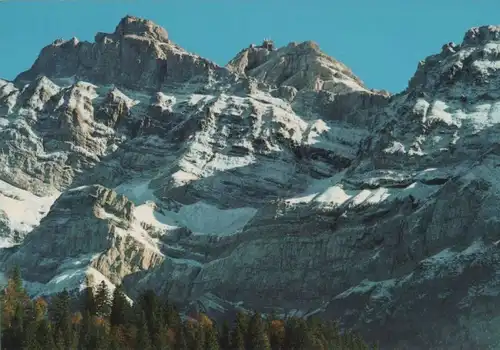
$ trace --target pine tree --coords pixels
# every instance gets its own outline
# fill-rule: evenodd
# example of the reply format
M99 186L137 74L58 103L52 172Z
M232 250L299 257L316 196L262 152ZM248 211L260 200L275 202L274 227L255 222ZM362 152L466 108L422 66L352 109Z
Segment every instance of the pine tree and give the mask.
M64 349L70 349L74 346L75 336L73 329L71 320L70 301L70 296L66 289L54 296L49 306L49 316L54 328L54 332L56 344L59 342Z
M220 348L223 350L229 350L230 348L231 340L230 329L227 321L225 320L223 323L219 339Z
M249 323L249 319L247 315L248 314L243 313L245 312L239 311L236 316L236 323L241 330L241 331L244 337L245 336L248 330Z
M40 347L37 341L37 333L38 323L37 321L34 317L32 318L26 322L25 329L25 335L23 339L22 346L22 350L27 350L40 349Z
M188 350L188 343L186 331L185 327L181 322L177 327L176 331L175 344L175 350Z
M88 309L83 311L82 319L79 331L79 349L86 350L86 349L90 349L93 345L91 336L92 324L91 315L89 310Z
M322 323L317 317L312 317L307 320L308 332L308 341L310 344L311 350L324 350L328 349L328 343L323 333L323 328Z
M104 279L99 285L95 297L96 315L100 317L109 317L111 310L111 298L110 294L109 289Z
M164 326L159 327L157 332L153 335L153 348L159 350L169 350L170 346L168 336L168 328L166 325L162 325Z
M139 350L151 350L152 348L151 339L147 324L146 317L146 316L143 311L141 318L141 321L138 328L137 338L136 349Z
M22 278L19 266L16 266L11 270L9 278L13 281L15 287L15 291L18 293L22 293L24 291Z
M13 339L11 346L14 348L21 348L24 341L25 330L24 327L24 319L25 317L24 312L24 308L22 304L17 304L16 309L11 328Z
M130 313L130 305L125 295L121 286L117 286L113 293L113 298L111 308L110 321L111 325L124 325L127 321L127 317Z
M123 326L112 326L110 333L110 340L108 350L121 350L126 349L128 344Z
M38 350L124 350L129 349L152 350L285 350L325 350L329 349L362 350L372 349L361 339L359 334L351 332L340 333L337 323L310 318L306 321L300 318L291 318L285 322L274 317L264 321L260 314L256 313L250 318L242 312L238 312L232 331L224 321L219 337L217 329L212 320L205 314L196 315L194 320L183 322L174 306L160 301L158 297L151 291L142 294L132 308L120 287L114 291L112 303L105 283L101 283L95 296L87 288L81 308L82 312L72 313L70 309L71 298L66 290L54 296L48 306L44 299L40 298L30 301L22 285L19 272L12 271L6 290L0 295L5 301L3 305L4 327L2 346L7 349ZM77 342L76 330L79 336Z
M236 322L233 327L232 331L231 332L231 337L230 348L233 350L245 350L245 339L244 334L242 330L242 327Z
M205 328L205 340L204 349L209 350L219 350L221 347L219 345L217 333L216 329L214 326L210 326Z
M53 335L52 327L47 319L42 319L38 324L36 334L36 341L39 349L44 350L52 350L56 348Z
M163 311L165 323L171 328L176 329L182 322L179 313L174 305L170 304L169 302L165 302L163 305Z
M146 323L148 327L150 334L154 334L158 333L163 325L162 321L165 317L162 317L162 304L159 299L156 295L152 290L148 290L141 294L138 301L137 306L140 309L136 312L140 315L142 311L146 316Z
M205 330L202 326L198 324L199 325L194 325L192 329L193 333L193 341L191 349L196 350L202 350L204 349L205 341Z
M269 339L265 331L263 322L262 317L259 313L254 313L249 323L246 339L246 348L249 350L270 350L270 346Z
M85 288L85 289L82 296L83 301L82 302L82 311L88 311L91 316L95 316L97 313L97 309L94 292L93 287L89 286Z
M306 323L303 319L298 318L293 318L287 320L285 328L285 336L284 347L285 349L296 350L308 349L312 346L312 342L309 330Z

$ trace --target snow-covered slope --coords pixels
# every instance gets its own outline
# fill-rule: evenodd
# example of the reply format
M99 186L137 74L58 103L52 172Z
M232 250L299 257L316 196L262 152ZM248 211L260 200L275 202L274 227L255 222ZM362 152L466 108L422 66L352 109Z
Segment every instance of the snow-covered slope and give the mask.
M485 348L498 345L498 259L500 185L498 136L500 117L498 27L472 28L461 45L446 44L440 53L421 62L407 89L396 95L370 90L343 64L325 55L314 42L307 42L276 49L269 42L243 50L224 68L184 50L170 40L166 31L149 21L126 16L111 34L97 33L95 42L57 41L43 49L34 66L11 82L0 80L0 198L1 270L20 265L32 294L51 294L63 288L79 290L84 282L124 283L131 298L141 288L152 288L176 301L216 314L238 307L288 315L313 315L340 319L344 325L357 327L370 339L379 339L383 348L435 349Z

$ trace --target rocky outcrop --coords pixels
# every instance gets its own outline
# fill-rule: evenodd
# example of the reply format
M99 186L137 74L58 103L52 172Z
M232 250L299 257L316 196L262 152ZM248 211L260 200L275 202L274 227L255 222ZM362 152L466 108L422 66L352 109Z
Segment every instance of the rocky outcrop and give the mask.
M73 270L84 268L89 265L96 269L113 283L119 283L122 277L131 273L154 267L163 260L163 255L150 240L133 216L134 204L125 197L101 186L96 185L70 189L56 200L47 216L42 220L39 226L34 229L14 253L8 257L4 263L4 267L20 265L23 274L29 281L48 283L56 277Z
M316 43L308 41L300 43L291 43L287 46L276 50L271 50L265 45L257 47L254 46L244 50L228 63L228 68L238 73L250 76L274 86L291 86L297 89L325 90L337 93L365 90L364 84L342 63L324 54Z
M95 43L82 42L75 38L68 40L57 40L44 48L30 70L21 74L15 79L16 83L23 84L31 81L39 76L45 76L49 78L67 78L105 84L113 84L127 88L160 90L162 86L186 82L191 79L203 77L207 83L210 75L225 76L225 71L212 62L187 52L169 40L167 32L162 28L149 21L127 15L119 24L112 34L98 33L95 37Z
M62 286L77 289L86 280L123 283L132 298L141 289L152 288L170 299L218 316L239 307L289 315L339 318L345 327L355 327L387 349L479 349L497 346L498 244L499 161L498 132L499 115L497 27L472 28L459 46L449 42L440 53L421 62L407 89L396 96L368 89L346 66L322 53L312 41L275 49L271 42L243 50L224 69L173 44L165 31L149 21L126 16L112 34L97 33L95 44L61 40L43 49L33 67L12 82L0 81L0 226L2 270L19 263L33 293L50 294Z

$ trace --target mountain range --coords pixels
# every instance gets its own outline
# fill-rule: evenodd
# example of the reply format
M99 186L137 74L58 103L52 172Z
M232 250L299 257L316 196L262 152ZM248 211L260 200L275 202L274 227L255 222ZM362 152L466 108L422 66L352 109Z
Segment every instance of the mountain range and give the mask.
M185 50L170 39L166 30L147 20L126 15L112 33L96 33L94 43L60 39L43 48L32 67L11 81L0 80L0 267L4 272L19 265L31 295L50 295L65 289L75 292L104 280L111 288L122 283L130 298L149 288L177 303L220 318L238 308L282 315L339 319L343 327L358 329L368 341L379 341L382 349L496 349L500 347L500 214L500 25L468 29L461 44L447 43L438 53L420 61L405 90L397 94L369 89L347 66L322 52L316 43L309 41L276 48L271 40L243 49L225 67Z

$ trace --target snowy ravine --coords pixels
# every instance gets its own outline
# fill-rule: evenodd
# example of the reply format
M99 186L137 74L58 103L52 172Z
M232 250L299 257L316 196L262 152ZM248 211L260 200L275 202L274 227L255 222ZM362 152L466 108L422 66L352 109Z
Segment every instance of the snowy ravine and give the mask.
M44 48L31 68L12 81L0 80L0 267L4 273L19 264L31 295L50 295L65 288L74 291L105 280L112 288L122 282L131 299L147 287L190 309L198 309L220 318L238 308L340 320L343 326L359 329L368 340L378 340L383 349L494 349L500 347L500 246L500 31L500 27L471 28L461 44L446 43L440 53L421 61L406 90L395 95L367 88L344 64L324 54L314 42L292 43L277 50L269 43L244 49L224 67L186 51L170 40L167 32L150 21L125 16L112 33L97 33L93 43L61 39Z

